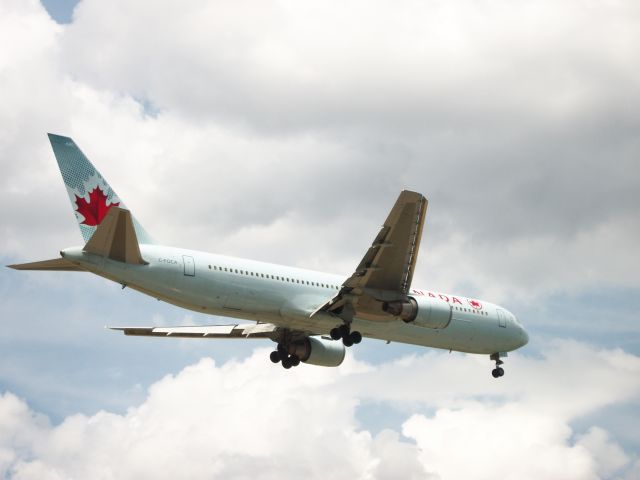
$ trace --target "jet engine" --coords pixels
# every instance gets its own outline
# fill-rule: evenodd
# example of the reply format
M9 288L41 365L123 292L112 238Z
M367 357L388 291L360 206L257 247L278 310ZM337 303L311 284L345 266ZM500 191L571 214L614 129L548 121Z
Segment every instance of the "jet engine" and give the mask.
M329 367L337 367L343 362L345 355L345 347L341 342L325 339L320 337L310 336L299 342L290 345L289 353L297 356L303 362L314 365Z
M386 302L382 305L384 311L402 319L404 322L434 329L442 329L447 327L451 320L452 316L452 307L446 302L437 298L427 297L419 297L417 298L409 297L405 300L390 302Z

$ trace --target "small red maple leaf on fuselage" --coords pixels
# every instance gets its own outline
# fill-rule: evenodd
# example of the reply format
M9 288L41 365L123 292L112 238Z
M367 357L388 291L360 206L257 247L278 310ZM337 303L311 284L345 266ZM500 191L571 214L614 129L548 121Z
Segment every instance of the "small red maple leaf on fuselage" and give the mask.
M481 303L475 300L470 300L469 302L472 307L477 309L480 308L481 308Z
M108 212L111 207L119 205L119 202L112 203L107 206L107 198L106 196L100 187L97 187L89 193L89 203L82 197L76 196L76 201L77 207L76 211L82 215L85 219L80 223L90 226L96 226L100 224Z

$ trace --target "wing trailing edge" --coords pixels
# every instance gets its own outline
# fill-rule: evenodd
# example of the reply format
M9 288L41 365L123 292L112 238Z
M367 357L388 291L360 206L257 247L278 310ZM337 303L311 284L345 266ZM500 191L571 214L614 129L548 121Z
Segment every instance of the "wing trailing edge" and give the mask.
M265 338L272 338L277 328L275 325L267 323L259 323L256 324L214 325L192 326L164 327L107 327L112 330L122 331L126 336L176 337L181 338L224 338L228 339Z

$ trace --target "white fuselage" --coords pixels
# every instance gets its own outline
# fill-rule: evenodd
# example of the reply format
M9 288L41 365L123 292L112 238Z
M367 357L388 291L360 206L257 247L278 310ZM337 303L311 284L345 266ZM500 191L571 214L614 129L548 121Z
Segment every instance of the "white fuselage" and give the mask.
M346 277L279 265L171 247L152 245L140 245L141 254L149 265L127 264L84 252L80 246L61 251L63 257L89 271L166 302L202 313L270 323L286 328L324 334L342 322L338 317L325 313L309 316L318 307L337 294ZM472 300L465 297L412 289L410 295L415 297L423 295L438 298L452 305L452 319L446 328L434 329L408 323L398 319L391 321L377 321L354 318L353 325L364 337L472 353L488 354L511 351L527 344L528 336L514 315L502 307L483 301Z

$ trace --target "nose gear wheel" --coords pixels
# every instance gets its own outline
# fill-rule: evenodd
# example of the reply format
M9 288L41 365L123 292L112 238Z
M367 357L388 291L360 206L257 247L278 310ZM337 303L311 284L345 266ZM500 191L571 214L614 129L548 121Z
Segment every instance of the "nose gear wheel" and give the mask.
M495 367L492 371L492 374L493 378L498 378L503 376L505 372L503 368L499 365L503 365L505 363L500 359L500 355L499 353L495 353L490 355L491 360L495 361Z

